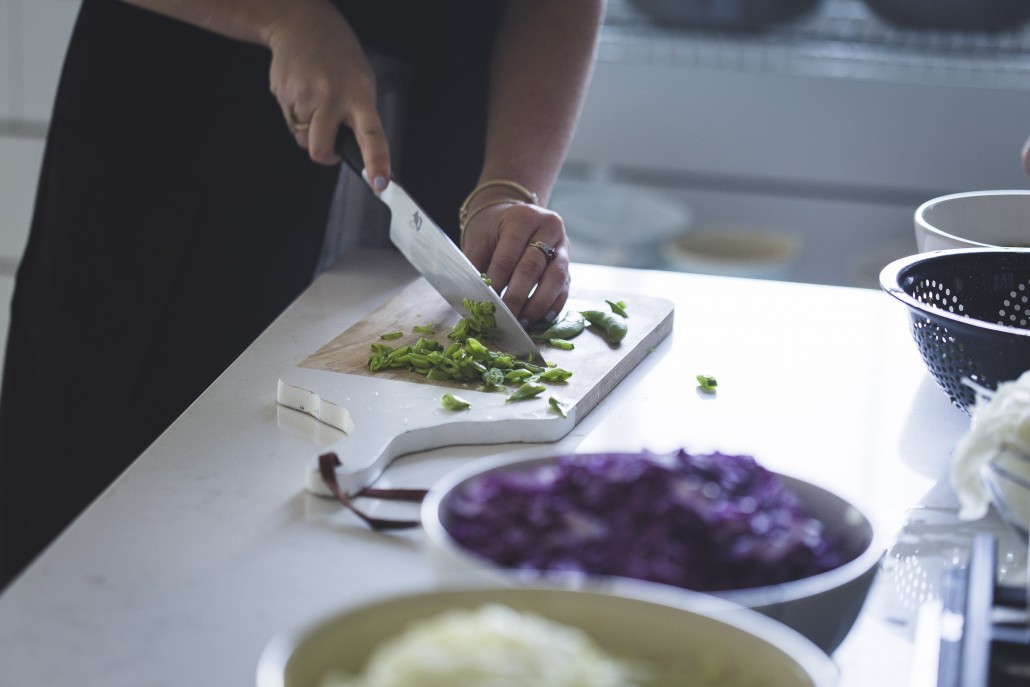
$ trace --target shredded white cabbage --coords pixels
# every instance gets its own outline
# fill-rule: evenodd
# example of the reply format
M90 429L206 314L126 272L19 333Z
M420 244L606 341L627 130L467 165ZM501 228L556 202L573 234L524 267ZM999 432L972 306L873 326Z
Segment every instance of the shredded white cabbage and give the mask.
M1003 461L1009 470L1025 471L1030 459L1030 369L1016 380L999 384L995 392L978 388L978 399L971 411L970 429L957 443L954 452L950 479L961 505L960 516L964 519L978 519L986 514L991 498L983 482L982 473L985 466L993 460Z
M363 676L351 676L335 673L326 676L321 687L527 687L633 687L637 674L628 663L607 656L585 632L577 628L498 604L488 604L474 610L455 609L412 624L409 630L385 642L372 653Z

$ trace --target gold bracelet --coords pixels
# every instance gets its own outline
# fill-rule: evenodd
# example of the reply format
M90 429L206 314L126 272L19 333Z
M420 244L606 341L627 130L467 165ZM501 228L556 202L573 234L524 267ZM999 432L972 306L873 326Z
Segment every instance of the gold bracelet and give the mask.
M471 201L483 191L489 188L502 187L513 190L520 194L527 203L534 204L538 204L539 200L537 194L529 190L520 184L516 182L508 180L491 180L483 183L477 186L466 198L462 204L459 211L459 221L461 226L467 225L469 217Z
M459 247L464 248L464 242L466 229L474 217L487 208L504 204L527 204L520 199L502 198L489 201L477 207L470 212L463 208L460 220L460 230Z

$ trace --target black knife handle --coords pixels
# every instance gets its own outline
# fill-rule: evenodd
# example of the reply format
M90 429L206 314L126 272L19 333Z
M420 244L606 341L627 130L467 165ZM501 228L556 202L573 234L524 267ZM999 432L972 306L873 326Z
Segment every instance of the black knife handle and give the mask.
M352 128L342 124L339 128L336 140L335 147L336 152L341 156L344 162L360 176L361 176L364 169L363 157Z

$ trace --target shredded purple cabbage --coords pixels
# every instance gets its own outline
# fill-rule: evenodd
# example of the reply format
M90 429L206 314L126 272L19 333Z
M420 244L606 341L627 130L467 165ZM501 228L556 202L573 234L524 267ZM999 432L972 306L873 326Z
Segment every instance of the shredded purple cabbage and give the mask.
M719 591L757 587L794 580L833 569L851 558L824 535L822 524L808 515L798 498L777 475L761 467L752 457L720 454L692 455L682 450L672 454L582 454L562 456L554 463L525 470L494 471L465 482L445 503L444 523L457 544L506 568L539 571L572 571L595 575L612 575L664 583L699 591Z

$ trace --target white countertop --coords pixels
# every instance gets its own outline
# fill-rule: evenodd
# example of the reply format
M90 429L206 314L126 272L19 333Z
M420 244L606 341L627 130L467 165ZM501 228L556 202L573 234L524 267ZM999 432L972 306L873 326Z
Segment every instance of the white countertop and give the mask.
M272 635L364 598L435 584L417 532L374 534L336 503L302 491L309 460L340 435L306 415L277 406L275 395L278 376L399 291L416 276L399 255L386 251L354 254L307 290L59 540L0 597L0 685L63 685L233 687L253 686L257 657ZM674 332L555 448L561 451L625 448L712 450L750 453L766 466L829 487L863 507L888 534L953 519L954 501L942 478L954 443L969 424L929 377L908 332L905 309L879 291L573 265L573 288L605 289L631 304L633 293L665 296L676 303ZM842 670L842 685L909 685L913 666L913 597L933 593L936 563L955 552L970 529L997 527L994 521L945 529L956 543L923 550L909 537L893 549L854 629L834 656ZM427 486L446 471L475 457L527 448L511 445L439 449L403 458L387 471L378 486ZM1003 540L1012 575L1025 573L1026 550ZM695 389L698 372L718 377L719 394L709 397ZM914 568L925 580L916 592L909 588ZM383 505L380 514L411 506Z

